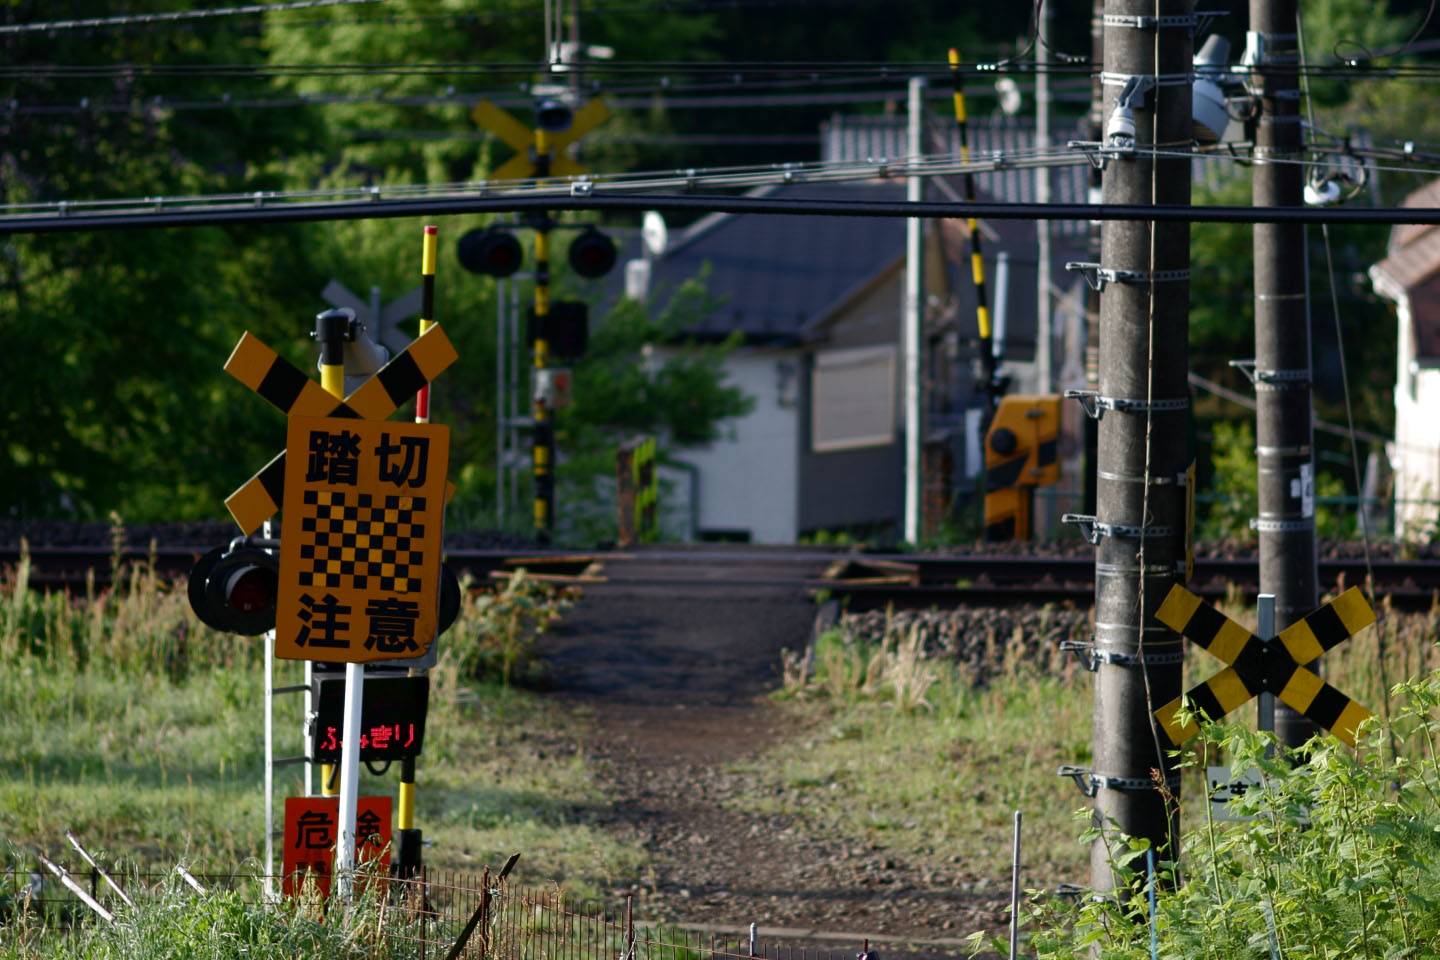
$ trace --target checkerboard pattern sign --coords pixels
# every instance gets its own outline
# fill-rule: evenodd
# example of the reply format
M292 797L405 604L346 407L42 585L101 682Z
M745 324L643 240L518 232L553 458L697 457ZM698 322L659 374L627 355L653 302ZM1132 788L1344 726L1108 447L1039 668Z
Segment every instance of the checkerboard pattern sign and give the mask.
M362 590L377 586L381 591L405 594L418 591L424 554L420 547L427 529L416 517L423 517L427 500L422 497L387 495L380 499L370 494L348 494L310 489L305 492L301 524L305 540L300 555L305 563L298 574L300 585L331 588L344 586Z
M445 482L448 459L448 428L431 424L292 416L289 422L284 500L290 506L282 513L281 581L277 607L276 650L277 657L335 663L420 657L435 637Z

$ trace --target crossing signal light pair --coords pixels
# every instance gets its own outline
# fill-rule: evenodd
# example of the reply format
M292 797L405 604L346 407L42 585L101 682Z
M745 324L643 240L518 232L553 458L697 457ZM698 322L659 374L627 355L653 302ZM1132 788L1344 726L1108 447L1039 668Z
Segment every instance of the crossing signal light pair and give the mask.
M512 276L523 262L523 253L520 242L513 233L498 227L472 229L459 239L457 252L461 265L471 272L501 278ZM594 279L605 275L613 268L617 257L614 241L593 226L588 226L571 242L568 257L571 268L582 277Z
M219 547L203 555L191 569L187 587L188 597L192 610L203 623L219 631L249 636L261 635L275 627L279 579L279 557L263 549L248 544L235 547ZM439 590L439 609L436 635L442 634L457 619L463 599L457 577L449 567L442 563Z

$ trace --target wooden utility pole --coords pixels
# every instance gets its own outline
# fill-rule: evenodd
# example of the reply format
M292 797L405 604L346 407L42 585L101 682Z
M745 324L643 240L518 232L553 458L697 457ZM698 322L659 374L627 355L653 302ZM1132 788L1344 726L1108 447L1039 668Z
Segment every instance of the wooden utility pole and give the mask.
M1255 355L1252 377L1256 392L1259 568L1260 592L1275 595L1275 627L1281 630L1313 611L1318 604L1314 496L1311 348L1307 286L1307 236L1303 224L1268 224L1253 226ZM1304 170L1298 163L1303 149L1296 24L1297 0L1250 0L1249 60L1256 66L1251 83L1259 108L1255 137L1252 195L1254 206L1300 207L1302 202ZM1275 732L1282 743L1298 747L1318 731L1314 724L1282 703L1275 704Z
M1093 722L1093 767L1088 774L1101 836L1092 849L1091 885L1099 892L1114 888L1113 859L1120 854L1115 831L1149 840L1162 858L1177 855L1179 776L1151 712L1181 694L1180 638L1153 616L1183 571L1187 418L1189 230L1188 223L1105 222L1096 281L1101 283L1098 395L1091 402L1099 417L1096 516L1080 519L1096 545L1095 658L1097 662ZM1192 1L1106 0L1104 11L1105 156L1103 203L1189 205L1191 175L1189 158L1153 156L1152 150L1184 151L1191 144Z

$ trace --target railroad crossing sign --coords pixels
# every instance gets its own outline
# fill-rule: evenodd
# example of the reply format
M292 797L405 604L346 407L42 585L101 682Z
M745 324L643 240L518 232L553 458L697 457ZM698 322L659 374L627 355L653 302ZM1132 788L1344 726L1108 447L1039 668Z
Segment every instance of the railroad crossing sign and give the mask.
M286 448L296 452L285 467L285 499L292 505L283 515L275 637L275 657L351 663L422 656L436 635L445 485L448 462L448 427L436 424L290 416Z
M1181 722L1177 714L1186 698L1211 719L1217 719L1262 692L1270 692L1281 701L1328 730L1345 743L1355 745L1355 730L1373 714L1304 666L1376 620L1375 614L1358 587L1353 587L1279 633L1275 639L1266 643L1177 583L1154 616L1229 665L1204 682L1154 712L1172 743L1178 745L1199 732L1194 721Z
M527 179L539 175L536 153L536 133L506 111L487 100L481 100L473 109L471 115L474 121L494 133L498 138L516 151L516 155L491 174L491 179L500 180ZM545 133L550 155L548 175L555 177L582 175L588 171L565 154L567 148L611 115L603 98L595 98L574 112L569 130Z
M288 416L326 417L381 421L456 360L458 355L438 324L418 338L341 402L247 331L237 344L224 369ZM249 535L283 506L286 474L286 451L281 452L226 500L226 505L244 534Z

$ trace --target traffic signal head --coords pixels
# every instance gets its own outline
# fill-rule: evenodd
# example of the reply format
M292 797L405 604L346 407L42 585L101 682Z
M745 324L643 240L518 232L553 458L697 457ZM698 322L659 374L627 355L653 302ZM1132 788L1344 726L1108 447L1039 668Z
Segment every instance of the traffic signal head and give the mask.
M245 635L257 635L274 628L276 619L276 600L278 592L278 560L271 554L255 547L241 547L231 551L221 547L206 553L191 570L188 585L188 597L192 608L201 621L217 630Z
M572 241L569 250L569 261L573 270L581 276L592 279L601 277L613 268L617 256L614 242L592 226L587 228Z
M509 277L517 271L523 261L523 252L518 239L510 232L492 227L474 229L463 235L458 242L458 258L462 266L471 272L498 277Z
M534 106L534 115L536 127L543 131L551 133L563 132L570 129L573 121L573 110L561 100L546 97L537 99Z

